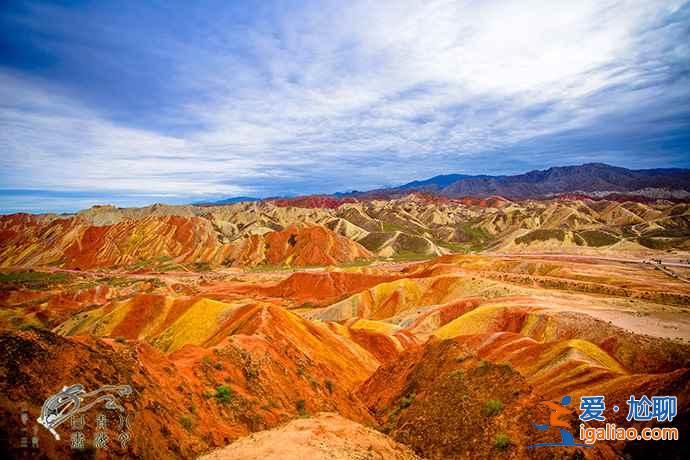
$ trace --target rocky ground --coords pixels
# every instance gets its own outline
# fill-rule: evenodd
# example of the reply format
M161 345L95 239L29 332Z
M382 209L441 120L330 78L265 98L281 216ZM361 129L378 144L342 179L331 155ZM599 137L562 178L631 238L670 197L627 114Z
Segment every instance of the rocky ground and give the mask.
M689 204L658 200L650 202L594 200L586 197L575 197L514 201L496 197L481 200L440 198L421 194L411 194L397 199L344 202L334 207L297 207L321 203L280 201L241 203L223 206L155 206L133 209L99 206L71 215L33 215L19 214L0 217L0 266L59 266L63 268L86 269L123 267L145 270L195 270L224 267L271 266L301 266L349 263L377 258L411 260L456 252L473 252L489 249L496 252L549 252L602 255L633 255L639 258L661 253L687 260L690 255L690 208Z
M526 449L531 443L555 441L554 434L534 430L532 422L549 419L542 401L596 394L624 407L629 394L678 395L678 414L673 423L683 439L690 433L690 287L680 248L641 255L618 243L591 252L537 254L535 239L515 253L516 239L494 240L493 253L387 257L362 243L403 212L439 232L452 209L505 219L514 203L502 200L472 204L441 202L430 215L415 215L419 200L408 198L385 204L357 203L308 210L271 204L261 209L280 222L274 229L229 239L235 230L216 221L222 213L239 228L258 228L237 215L245 204L198 215L197 208L182 208L189 216L171 216L169 207L145 210L97 209L69 218L15 216L3 219L2 265L12 265L0 273L0 393L0 449L12 452L21 433L18 418L23 408L35 419L46 397L71 384L81 383L91 390L105 384L129 383L135 391L124 407L135 415L131 443L124 448L112 442L108 451L84 452L97 457L160 458L296 458L687 458L687 443L599 443L592 449ZM660 203L644 211L635 204L552 202L536 202L539 227L567 206L598 208L596 220L625 216L635 233L687 218L687 207ZM68 423L58 429L64 441L55 441L43 427L39 432L41 452L47 458L70 456ZM282 220L310 214L313 221L297 226ZM625 414L607 413L611 420L625 425ZM569 419L574 433L579 425L574 409ZM565 230L568 239L582 231L575 226ZM327 221L340 212L342 221L330 227ZM645 221L641 224L619 208L623 207ZM641 237L628 233L626 245ZM352 233L351 223L368 233ZM539 237L558 241L549 231ZM621 229L628 224L604 224Z

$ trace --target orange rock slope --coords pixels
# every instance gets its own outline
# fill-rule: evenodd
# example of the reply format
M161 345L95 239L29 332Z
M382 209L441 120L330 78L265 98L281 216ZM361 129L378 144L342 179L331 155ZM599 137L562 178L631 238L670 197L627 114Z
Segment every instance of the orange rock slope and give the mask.
M0 331L0 344L8 359L0 361L0 407L8 416L0 420L0 429L8 440L20 438L19 425L10 417L26 405L31 416L37 416L44 399L66 385L80 383L90 390L115 382L133 385L134 394L126 407L135 414L132 443L126 450L111 444L111 453L129 458L191 458L206 450L223 446L250 432L273 427L297 416L332 410L358 422L372 424L373 420L365 407L353 393L357 386L375 370L379 363L375 356L349 338L323 324L309 322L279 307L251 305L240 306L216 305L212 301L191 299L173 302L153 295L97 309L94 318L79 318L67 332L62 325L55 331L71 335L66 338L40 328L23 332ZM69 443L57 442L42 429L40 444L52 459L69 454ZM63 437L68 436L69 425L58 428ZM117 339L98 338L99 334Z
M252 235L233 245L231 250L227 257L227 263L236 266L253 266L263 264L269 264L274 265L281 264L302 266L315 265L327 265L334 264L372 257L371 253L361 245L330 230L320 226L305 227L294 225L282 231L272 232L261 235Z
M608 403L624 406L628 395L678 395L677 417L673 424L685 438L690 430L690 312L683 301L690 292L687 283L644 263L567 257L473 256L453 255L416 263L381 263L368 267L344 267L297 272L228 270L215 272L118 273L70 273L67 279L54 273L2 274L5 292L0 298L0 347L10 358L0 362L0 408L5 414L18 414L23 403L34 415L46 397L66 384L83 383L90 388L115 382L132 383L137 396L127 405L138 414L131 447L113 453L132 458L191 458L220 447L216 458L239 458L254 447L262 455L285 456L302 447L319 459L342 455L408 455L401 443L423 458L642 458L650 452L640 443L599 443L594 450L527 450L532 442L556 442L558 433L537 431L532 424L549 420L543 401L604 394ZM244 255L227 263L307 262L323 255L315 241L330 242L329 255L356 250L318 227L297 227L247 238L243 247L233 245L223 256ZM683 457L685 443L657 443L654 447L663 458ZM54 459L68 452L68 445L54 442L43 429L40 442ZM10 415L0 421L6 440L20 435ZM579 424L573 403L567 421L575 433ZM321 412L334 412L353 422L327 416L302 421ZM625 413L608 414L609 420L626 425ZM40 280L42 275L53 281L24 286L19 280ZM360 425L378 429L375 434Z
M126 220L111 225L97 226L80 217L49 220L25 215L14 215L0 219L0 267L53 265L68 268L90 269L100 267L156 266L166 262L181 264L203 263L212 265L253 266L262 264L311 265L326 265L353 261L357 259L371 257L371 253L359 244L320 226L292 226L282 231L271 232L261 235L252 235L230 243L215 228L212 220L199 217L155 216Z

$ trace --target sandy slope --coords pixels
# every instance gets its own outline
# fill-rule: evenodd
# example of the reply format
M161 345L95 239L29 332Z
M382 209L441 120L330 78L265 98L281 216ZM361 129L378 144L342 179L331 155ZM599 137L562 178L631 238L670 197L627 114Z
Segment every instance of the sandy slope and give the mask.
M421 459L408 448L392 440L381 433L333 413L322 413L311 418L294 420L283 426L254 434L238 440L226 447L199 457L200 460L301 460L305 459L324 460L362 460L366 459L377 460L410 460Z

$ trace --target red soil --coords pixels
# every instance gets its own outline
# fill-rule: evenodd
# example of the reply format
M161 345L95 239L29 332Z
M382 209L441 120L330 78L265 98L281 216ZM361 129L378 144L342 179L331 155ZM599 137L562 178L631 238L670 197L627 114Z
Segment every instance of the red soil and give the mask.
M413 329L425 320L430 316L436 314L440 314L440 321L438 327L442 326L462 315L478 307L484 300L480 298L466 298L447 303L434 308L429 309L418 315L414 321L409 327L409 329Z
M458 203L468 206L493 207L501 207L510 202L511 201L500 196L492 196L485 198L481 198L477 197L467 196L468 197L456 198L452 201Z
M287 263L294 266L327 265L353 261L362 258L369 258L373 255L363 246L324 227L318 226L292 226L282 231L271 232L263 235L252 235L239 242L232 245L232 249L228 257L233 266L252 266L264 263L274 265Z
M118 267L150 263L161 257L167 257L177 263L206 263L212 265L254 266L259 264L322 265L334 264L372 257L371 253L361 245L320 226L293 226L281 231L260 235L254 235L232 244L221 243L218 234L209 220L197 217L163 216L151 216L137 220L128 220L105 226L92 226L79 217L59 219L43 224L28 216L17 215L0 219L0 232L6 237L0 240L0 260L11 266L28 265L34 266L53 265L77 269L89 269L103 267Z
M377 275L352 272L321 271L317 272L298 272L275 284L269 285L235 284L226 286L214 287L213 293L219 290L225 293L235 293L283 298L292 300L299 304L312 304L316 306L326 305L350 295L364 290L381 283L397 279L397 275Z
M149 325L157 315L157 310L161 309L165 301L165 297L156 295L139 295L132 298L132 305L123 319L113 330L111 334L114 337L123 336L123 337L136 339L147 325Z
M528 444L547 441L549 437L532 428L531 421L548 418L547 411L539 405L540 397L533 393L530 386L521 375L509 367L482 362L457 340L432 340L424 346L407 351L396 360L380 367L358 390L359 395L394 439L412 447L419 455L431 459L462 458L470 452L473 458L493 458L500 453L495 450L492 440L499 433L505 433L512 442L505 455L519 457ZM485 403L490 399L502 401L503 410L499 414L489 417L484 414Z
M268 201L280 207L290 207L313 208L329 208L333 209L345 203L354 203L358 201L357 199L351 197L339 198L321 195L312 195L310 196L305 196L292 198L269 200Z

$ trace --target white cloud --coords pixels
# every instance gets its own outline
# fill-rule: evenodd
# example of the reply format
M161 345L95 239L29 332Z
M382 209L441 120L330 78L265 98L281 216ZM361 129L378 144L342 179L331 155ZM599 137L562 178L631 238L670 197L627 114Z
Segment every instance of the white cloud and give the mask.
M359 184L409 177L417 173L414 164L448 156L472 155L557 132L590 126L602 117L672 100L688 100L688 84L661 84L672 76L671 64L689 57L683 29L666 21L686 2L670 1L395 1L309 4L272 20L260 20L247 30L217 27L199 43L167 39L159 54L175 61L175 71L167 83L200 95L196 101L184 103L173 117L202 127L174 137L108 120L104 114L62 94L59 87L26 77L0 73L0 144L4 152L0 165L5 175L0 183L5 188L97 189L190 195L195 193L248 194L262 189L271 191L271 179L285 183L333 168L333 176L360 175ZM224 51L228 44L241 39L247 57ZM393 166L410 163L410 168L381 168L381 162Z
M200 192L233 194L247 192L246 188L219 183L224 176L218 173L218 166L211 158L205 157L187 140L123 126L104 119L92 110L52 92L52 86L19 79L5 74L0 74L0 99L4 102L0 108L0 143L3 153L0 164L5 173L2 180L3 189L41 189L123 191L151 194L172 193L182 196L189 196ZM226 158L226 166L241 174L259 174L257 165L249 158Z
M266 144L293 142L300 148L317 153L335 148L342 155L388 150L401 155L413 154L420 147L411 137L428 146L436 144L448 150L471 151L585 125L605 113L626 108L608 101L593 108L587 97L615 85L635 84L643 78L642 62L636 52L640 32L672 7L663 2L399 2L358 3L346 12L336 8L309 15L299 11L284 19L282 41L269 34L255 37L257 53L268 68L270 85L240 95L221 85L216 91L215 104L189 107L208 121L216 141L232 144L235 139L254 139L253 147L263 150ZM528 129L520 112L543 103L552 103L552 109L531 120ZM411 121L418 116L428 116L433 120L423 127ZM245 69L234 62L226 74L243 74ZM463 113L454 116L454 107L462 107ZM664 37L655 37L660 46L665 45ZM366 134L375 129L374 140Z

